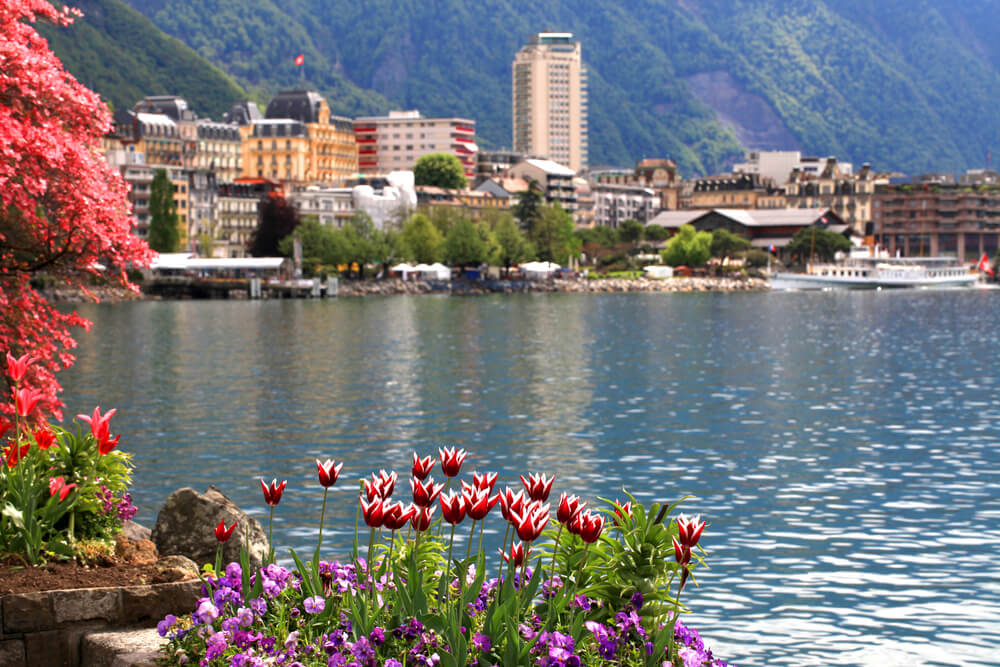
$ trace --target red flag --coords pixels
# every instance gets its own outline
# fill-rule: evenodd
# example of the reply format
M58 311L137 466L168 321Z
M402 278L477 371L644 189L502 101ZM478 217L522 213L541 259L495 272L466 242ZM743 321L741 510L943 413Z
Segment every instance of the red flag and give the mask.
M304 61L304 56L303 54L299 54L295 59L295 66L299 66L303 65Z
M990 276L994 276L994 271L991 267L988 257L987 253L984 253L980 261L977 266L977 269L989 274Z

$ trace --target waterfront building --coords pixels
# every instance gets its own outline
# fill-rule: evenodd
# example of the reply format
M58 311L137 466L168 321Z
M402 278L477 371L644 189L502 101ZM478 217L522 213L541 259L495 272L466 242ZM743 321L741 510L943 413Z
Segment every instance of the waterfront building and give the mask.
M892 254L898 253L905 257L926 256L954 256L960 261L966 262L978 259L984 253L991 257L995 256L1000 245L1000 186L988 184L975 186L956 183L954 177L946 178L930 176L907 183L876 184L872 212L875 239Z
M378 175L398 171L412 170L420 156L437 153L448 153L456 156L462 164L467 178L471 183L475 179L477 146L475 132L475 121L469 118L451 117L425 118L417 110L391 111L387 116L373 116L356 118L352 123L358 149L358 172L368 175Z
M825 166L819 175L797 169L793 170L789 180L784 186L785 198L788 207L799 208L830 208L858 234L863 235L872 219L872 203L874 199L875 188L880 179L866 163L857 174L843 172L835 158L827 158Z
M529 158L542 159L543 156L527 154L510 150L485 151L481 150L477 153L476 159L475 178L472 184L474 188L488 179L501 177L506 170L524 160Z
M550 160L532 159L527 159L510 168L506 173L508 177L522 179L530 185L534 181L544 196L546 203L552 204L558 201L563 209L573 214L577 209L576 187L574 182L575 172L571 169Z
M340 229L354 216L355 210L353 194L353 187L344 186L340 187L327 187L311 185L296 190L288 196L288 201L295 206L301 217L314 216L321 225Z
M437 208L446 208L454 211L463 217L476 221L482 221L490 211L507 211L511 205L510 196L502 196L483 190L467 190L449 189L432 186L416 186L417 205L419 209L429 210Z
M636 162L634 169L614 168L591 170L588 175L591 182L600 184L633 186L653 190L659 197L658 210L674 210L679 208L679 198L681 186L674 161L666 158L644 158Z
M218 185L217 201L217 224L211 231L212 239L212 251L203 253L215 257L245 257L248 244L259 220L259 204L261 199L274 193L283 194L281 185L278 181L267 179L241 178L232 183L223 183Z
M776 186L774 182L757 174L733 173L734 174L716 175L694 180L690 199L684 202L686 207L696 209L731 208L760 209L765 208L782 208L786 207L784 192Z
M513 151L543 156L576 172L586 170L588 163L588 111L587 72L582 63L581 43L574 41L572 33L543 32L535 35L516 55L512 64L512 84Z
M631 219L644 223L653 218L660 206L660 197L654 189L633 185L624 185L605 183L590 183L589 187L593 201L593 224L597 226L606 226L617 229L624 221Z
M827 157L805 156L799 151L751 151L746 154L746 162L735 164L733 168L734 172L758 175L765 179L769 179L777 185L782 185L788 181L793 171L797 171L812 176L819 176L824 170L829 160L834 158ZM838 162L838 168L842 175L850 175L854 172L851 163Z
M243 153L243 173L245 177L281 180L291 186L316 184L339 185L358 172L357 153L352 123L349 119L332 115L325 99L316 92L303 90L291 90L281 92L269 102L263 119L252 120L249 131L244 130Z

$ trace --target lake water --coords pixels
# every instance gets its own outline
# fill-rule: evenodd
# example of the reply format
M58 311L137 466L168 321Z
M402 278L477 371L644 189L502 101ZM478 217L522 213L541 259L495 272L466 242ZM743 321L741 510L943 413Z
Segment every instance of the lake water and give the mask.
M684 507L710 521L702 540L710 565L686 595L694 611L690 619L720 656L740 665L1000 665L1000 405L997 401L1000 293L974 290L931 292L581 295L437 296L270 302L144 302L82 308L96 325L80 338L79 363L62 375L68 414L117 407L112 427L137 463L134 494L141 522L151 526L167 495L176 488L216 486L267 523L258 476L290 480L276 515L276 544L308 548L314 545L322 496L313 459L346 460L343 476L354 480L384 466L407 472L412 451L431 454L441 443L455 443L472 451L467 469L496 470L507 485L529 470L557 475L555 491L618 498L624 486L645 502L695 495ZM331 557L347 553L357 496L342 477L328 508L326 554Z

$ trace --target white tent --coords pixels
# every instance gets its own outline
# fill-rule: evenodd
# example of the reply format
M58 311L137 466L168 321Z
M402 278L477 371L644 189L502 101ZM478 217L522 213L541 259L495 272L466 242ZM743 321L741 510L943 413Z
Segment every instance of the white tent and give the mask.
M651 265L643 268L649 278L659 279L660 278L671 278L673 275L673 267L662 265Z
M428 266L428 273L432 274L426 277L430 279L439 280L450 280L451 276L451 269L439 262Z
M529 262L520 265L520 269L528 279L540 279L550 277L552 273L560 269L560 265L550 262Z
M390 272L395 273L400 273L403 280L408 280L408 275L415 272L416 267L412 265L405 263L401 263L394 266L390 267Z

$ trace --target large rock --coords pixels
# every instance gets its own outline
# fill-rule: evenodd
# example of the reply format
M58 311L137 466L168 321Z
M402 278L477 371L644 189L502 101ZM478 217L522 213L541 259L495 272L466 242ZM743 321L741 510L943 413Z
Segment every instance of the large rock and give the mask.
M218 544L213 530L222 518L227 526L236 521L238 525L231 538L224 546L223 564L239 560L240 549L244 542L244 529L249 537L249 550L251 563L258 567L268 552L268 541L265 531L258 521L245 513L217 488L211 486L203 495L190 488L182 488L172 493L159 513L156 523L152 531L152 538L161 556L180 555L187 557L199 564L214 563Z

